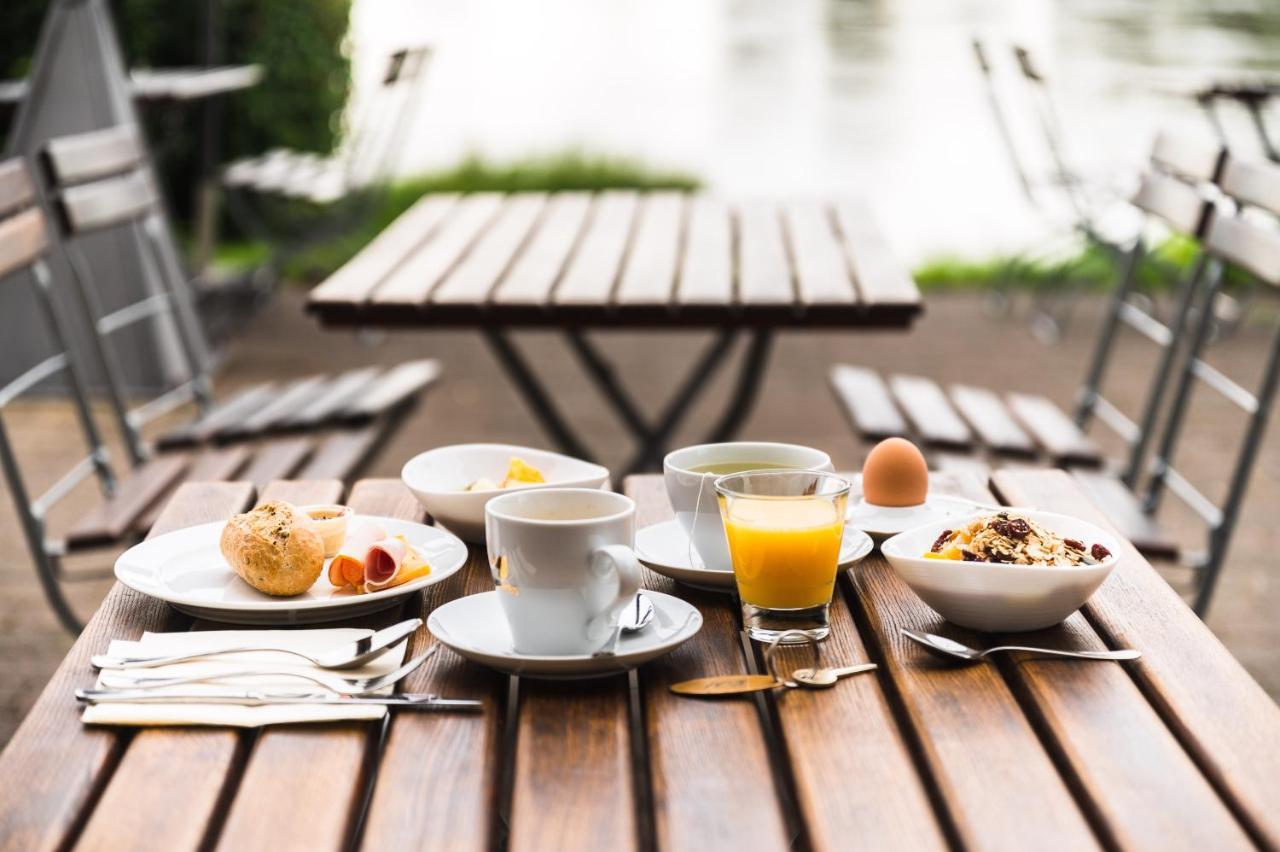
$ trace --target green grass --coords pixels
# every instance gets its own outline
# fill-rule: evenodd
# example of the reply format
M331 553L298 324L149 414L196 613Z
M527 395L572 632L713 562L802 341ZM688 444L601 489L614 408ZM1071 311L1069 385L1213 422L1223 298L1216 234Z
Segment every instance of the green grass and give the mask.
M658 189L695 190L701 185L697 177L681 172L656 170L630 159L586 154L578 150L556 154L531 157L505 164L494 163L476 155L470 156L452 168L411 178L373 192L381 195L374 210L352 229L322 243L311 246L288 260L282 269L288 281L309 285L325 278L350 258L425 194L442 193L545 191L596 191L610 189Z

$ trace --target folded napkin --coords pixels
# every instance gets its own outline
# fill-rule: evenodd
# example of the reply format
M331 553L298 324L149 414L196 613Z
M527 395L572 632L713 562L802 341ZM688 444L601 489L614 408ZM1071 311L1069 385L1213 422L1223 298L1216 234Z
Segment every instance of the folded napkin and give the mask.
M86 706L81 720L86 724L146 726L175 725L208 725L252 728L272 724L382 718L387 713L384 706L310 705L241 706L225 704L198 704L110 703ZM288 648L313 655L372 634L368 629L339 628L306 630L197 631L180 633L145 633L139 642L114 640L109 649L110 656L180 654L230 645L270 645ZM102 670L97 683L99 688L129 688L138 679L259 670L313 672L324 671L298 657L278 652L253 652L143 669ZM155 690L185 693L250 688L261 691L305 694L326 692L324 687L300 678L256 675L159 689ZM403 642L360 668L328 673L346 677L365 677L385 674L403 664L406 646Z

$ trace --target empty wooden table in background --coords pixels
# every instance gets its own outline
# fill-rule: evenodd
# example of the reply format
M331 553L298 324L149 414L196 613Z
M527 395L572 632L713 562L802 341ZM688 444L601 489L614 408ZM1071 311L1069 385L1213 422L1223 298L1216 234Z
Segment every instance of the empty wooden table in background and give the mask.
M611 192L428 195L394 222L364 250L311 292L308 309L329 327L471 327L480 331L547 434L569 455L593 457L512 339L513 328L550 328L562 331L572 351L639 446L624 472L655 466L685 413L730 354L738 334L749 336L734 388L706 440L727 441L749 413L765 369L773 333L790 328L821 327L843 329L906 328L921 310L920 292L881 236L866 205L860 201L728 202L712 197L674 192ZM682 381L673 379L666 404L640 404L629 393L587 330L619 328L712 330L713 339Z
M760 649L742 644L738 608L731 597L684 588L648 572L645 585L692 601L705 617L702 632L670 655L628 675L587 682L537 682L497 675L442 649L401 688L483 700L482 714L398 714L386 721L282 726L253 731L190 728L126 730L84 728L72 692L94 681L87 659L114 638L136 638L145 630L211 629L117 584L0 757L0 849L67 849L524 849L1241 849L1280 848L1280 710L1139 555L1127 547L1122 564L1086 607L1060 627L1020 639L1069 648L1137 647L1145 656L1125 666L1027 658L962 668L942 666L901 640L901 627L935 631L978 646L996 640L946 625L908 590L875 553L843 574L837 585L824 661L875 660L879 672L843 680L831 689L713 700L675 697L667 686L689 677L756 670ZM1106 523L1067 476L1057 471L1018 470L997 473L991 485L955 476L935 480L938 491L1050 508ZM155 532L225 518L255 501L250 484L185 484L161 515ZM474 548L468 567L422 596L353 624L374 628L493 586L482 548ZM422 510L398 481L360 481L345 498L357 511L421 520ZM343 497L339 482L274 482L257 497L321 503ZM642 526L671 517L659 476L629 478ZM414 654L434 640L422 629L411 641Z

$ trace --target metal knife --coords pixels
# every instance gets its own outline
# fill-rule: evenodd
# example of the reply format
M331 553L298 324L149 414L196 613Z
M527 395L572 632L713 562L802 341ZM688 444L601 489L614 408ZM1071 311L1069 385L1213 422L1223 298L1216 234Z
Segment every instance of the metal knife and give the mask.
M183 693L125 689L78 689L75 693L76 700L89 704L112 703L184 704L227 704L249 706L290 705L381 705L423 710L481 710L484 704L480 700L443 698L433 694L417 693L395 693L383 695L343 696L327 693L269 693L245 690L229 690Z

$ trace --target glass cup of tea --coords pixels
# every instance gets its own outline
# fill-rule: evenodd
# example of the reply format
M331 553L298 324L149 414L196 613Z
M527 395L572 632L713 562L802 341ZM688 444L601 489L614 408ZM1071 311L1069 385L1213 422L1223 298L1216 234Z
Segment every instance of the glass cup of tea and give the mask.
M829 634L829 616L851 482L828 472L809 470L758 470L733 474L716 478L715 487L746 627L752 639L772 643L785 632L799 630L810 639L821 640ZM806 641L797 635L793 642Z

